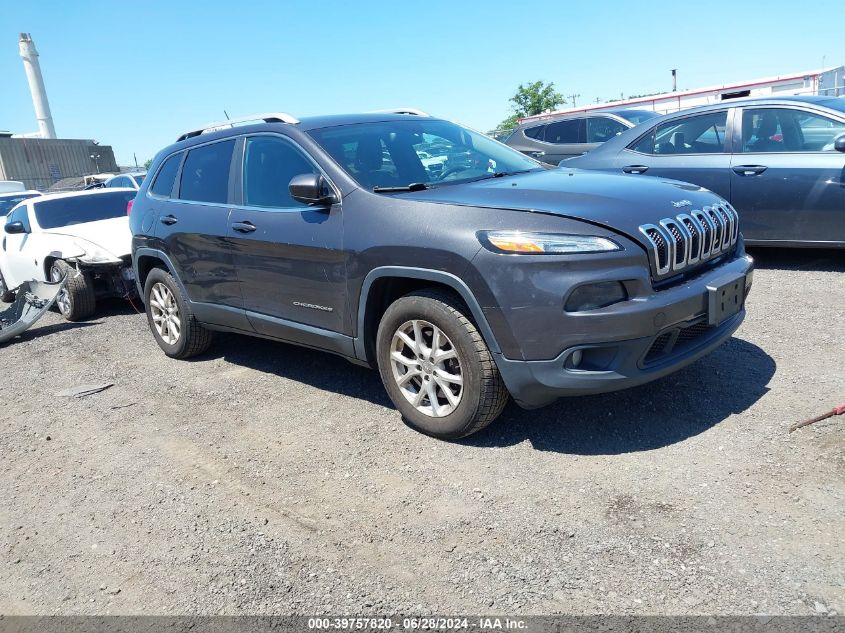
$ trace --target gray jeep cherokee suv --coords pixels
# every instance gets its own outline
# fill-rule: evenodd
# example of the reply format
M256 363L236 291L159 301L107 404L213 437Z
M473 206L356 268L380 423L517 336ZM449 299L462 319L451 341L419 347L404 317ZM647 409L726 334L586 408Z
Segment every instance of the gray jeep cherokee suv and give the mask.
M283 113L213 125L188 132L157 155L130 211L135 272L153 336L166 355L183 359L207 350L213 330L246 333L330 352L378 369L389 396L410 425L435 437L458 438L482 429L499 415L510 393L523 408L544 406L561 396L600 393L638 385L673 372L716 348L739 327L752 277L752 260L745 254L736 213L723 199L699 187L680 182L550 168L481 134L416 111L296 119Z

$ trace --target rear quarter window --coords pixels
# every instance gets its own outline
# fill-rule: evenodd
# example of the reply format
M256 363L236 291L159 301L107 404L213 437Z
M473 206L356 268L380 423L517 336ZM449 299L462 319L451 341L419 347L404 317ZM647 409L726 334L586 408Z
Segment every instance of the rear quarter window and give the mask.
M176 176L183 154L180 152L171 156L165 160L156 177L150 189L150 193L164 197L170 197L175 181Z

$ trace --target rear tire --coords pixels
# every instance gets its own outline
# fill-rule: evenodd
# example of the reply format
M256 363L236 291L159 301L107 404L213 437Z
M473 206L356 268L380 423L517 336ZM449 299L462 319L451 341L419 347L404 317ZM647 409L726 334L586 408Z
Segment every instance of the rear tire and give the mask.
M203 327L193 315L190 306L179 285L169 273L159 268L154 268L148 275L145 283L144 296L147 317L149 326L157 343L167 356L179 359L185 359L205 352L210 347L212 340L212 332Z
M418 431L442 439L457 439L478 432L497 418L507 402L509 395L493 359L482 337L468 316L468 310L456 295L436 289L429 289L411 293L399 299L389 306L379 325L376 344L377 360L381 377L389 396L408 424Z
M89 317L95 313L96 299L92 282L88 276L72 267L66 261L58 260L52 264L50 276L52 281L55 282L65 278L65 286L56 299L56 306L64 318L69 321L78 321Z

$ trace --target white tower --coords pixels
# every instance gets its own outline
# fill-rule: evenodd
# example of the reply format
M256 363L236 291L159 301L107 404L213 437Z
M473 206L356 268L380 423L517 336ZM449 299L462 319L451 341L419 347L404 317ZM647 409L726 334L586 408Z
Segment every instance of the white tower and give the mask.
M39 56L34 43L29 33L21 33L19 43L20 56L22 57L27 78L30 89L41 138L50 139L55 139L56 135L38 58Z

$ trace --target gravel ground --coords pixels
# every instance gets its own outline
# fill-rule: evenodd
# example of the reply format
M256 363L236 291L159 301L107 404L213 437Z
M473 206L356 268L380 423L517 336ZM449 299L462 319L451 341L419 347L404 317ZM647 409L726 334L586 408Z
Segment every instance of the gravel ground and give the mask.
M220 335L210 353L193 361L170 361L158 350L142 316L120 303L109 304L96 320L70 325L52 313L20 339L0 349L2 364L0 447L0 612L7 614L174 614L453 613L788 614L845 613L845 422L840 417L787 434L789 423L829 410L844 400L845 253L761 251L747 319L734 338L710 356L663 380L621 393L568 400L532 413L510 405L497 423L461 443L443 443L405 428L383 391L377 374L329 355L246 337ZM113 381L109 390L80 399L55 397L62 388Z

